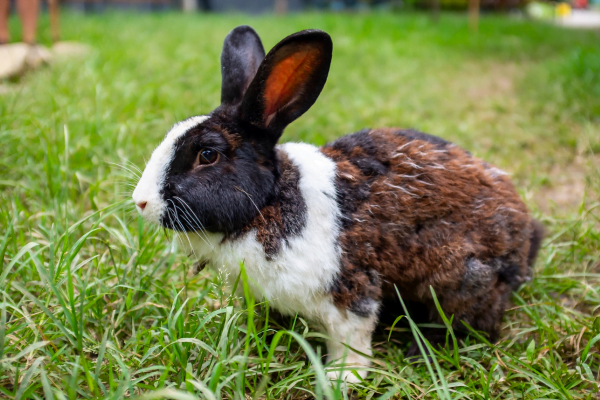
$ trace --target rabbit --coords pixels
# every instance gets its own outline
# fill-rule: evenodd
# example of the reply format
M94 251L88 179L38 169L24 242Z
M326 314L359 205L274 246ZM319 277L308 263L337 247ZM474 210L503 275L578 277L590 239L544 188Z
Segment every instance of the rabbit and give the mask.
M315 103L326 82L332 58L332 40L326 32L308 29L283 38L266 56L259 35L250 26L238 26L225 37L221 58L221 105L208 115L193 117L175 124L152 154L131 197L143 219L171 230L181 239L184 249L199 265L224 270L233 282L239 275L243 261L252 295L286 315L301 315L325 331L327 338L327 361L342 368L328 369L329 378L356 382L365 377L372 358L371 337L384 311L402 314L396 290L406 302L421 306L420 317L427 321L441 322L429 287L433 288L446 315L454 315L453 323L456 329L463 327L461 320L497 341L510 294L532 276L532 267L543 236L542 226L533 220L506 173L445 140L413 130L391 128L366 129L340 138L320 148L306 143L277 144L286 126L302 115ZM427 334L432 343L440 343L434 334ZM415 342L408 353L417 353Z

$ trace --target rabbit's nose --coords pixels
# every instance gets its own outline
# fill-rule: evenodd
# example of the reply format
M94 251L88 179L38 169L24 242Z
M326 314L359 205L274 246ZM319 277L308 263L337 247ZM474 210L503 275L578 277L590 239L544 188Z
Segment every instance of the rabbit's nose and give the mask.
M147 202L146 201L142 201L140 202L139 202L135 205L138 207L143 211L145 208L147 204Z

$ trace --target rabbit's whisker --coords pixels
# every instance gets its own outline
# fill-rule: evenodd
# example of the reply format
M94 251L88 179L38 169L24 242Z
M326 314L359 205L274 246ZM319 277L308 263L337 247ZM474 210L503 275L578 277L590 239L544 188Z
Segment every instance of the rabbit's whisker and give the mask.
M135 164L129 160L125 159L124 162L128 164L130 167L135 169L141 175L143 171Z
M181 231L185 236L189 244L191 252L195 254L193 255L196 256L195 251L188 234L180 220L177 213L176 208L175 210L176 207L173 201L169 199L168 201L169 201L173 204L174 208L172 211L174 215L175 220L179 226L181 230ZM182 243L181 243L183 246L183 240L180 239ZM176 235L178 237L182 235ZM169 210L169 208L166 209Z
M204 234L205 239L205 243L209 245L213 251L215 249L209 241L204 226L197 216L188 204L184 200L177 196L173 197L178 200L183 206L187 208L187 211L183 210L191 220L192 219L201 229L200 233ZM197 231L195 231L198 236L201 234Z
M264 217L262 213L255 203L252 199L250 195L245 191L236 186L234 186L235 189L245 194L249 199L257 210L264 222L266 223L266 219Z
M189 214L185 210L180 208L176 206L174 202L171 199L171 201L173 205L177 210L181 211L182 216L190 226L193 226L192 221L190 221ZM201 236L198 232L199 231L194 231L195 234L208 245L214 250L213 246L209 243L208 238L208 237L205 238ZM187 235L187 230L186 233Z
M139 180L141 177L142 176L138 173L132 170L128 167L127 166L112 162L107 162L108 164L121 168L121 169L130 173Z

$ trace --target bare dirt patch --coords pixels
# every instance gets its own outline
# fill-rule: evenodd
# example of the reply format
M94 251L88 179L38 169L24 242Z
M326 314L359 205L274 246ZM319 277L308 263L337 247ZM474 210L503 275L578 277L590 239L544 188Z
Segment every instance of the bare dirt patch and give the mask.
M573 163L566 165L556 165L550 170L551 185L542 187L534 196L536 202L544 214L556 209L560 209L566 211L575 211L583 202L586 186L586 177L589 173L589 169L586 164L586 160L582 157L577 157Z
M467 68L465 72L469 74L470 78L464 80L466 86L465 91L467 99L474 102L478 102L484 100L502 98L514 95L514 82L522 76L524 68L513 63L488 63Z

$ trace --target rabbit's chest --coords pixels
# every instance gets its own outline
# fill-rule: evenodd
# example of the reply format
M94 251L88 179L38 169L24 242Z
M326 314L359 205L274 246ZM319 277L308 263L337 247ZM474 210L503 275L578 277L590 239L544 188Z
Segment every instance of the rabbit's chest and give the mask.
M292 314L299 313L309 316L316 313L322 301L329 296L329 290L339 270L339 261L334 243L328 248L322 245L320 249L308 249L300 239L286 245L279 252L275 258L269 260L253 231L246 238L223 247L221 253L215 257L211 264L227 276L228 281L232 286L240 273L242 264L245 270L249 287L254 297L259 301L267 300L271 306L285 314ZM238 286L238 293L242 292L241 282Z

